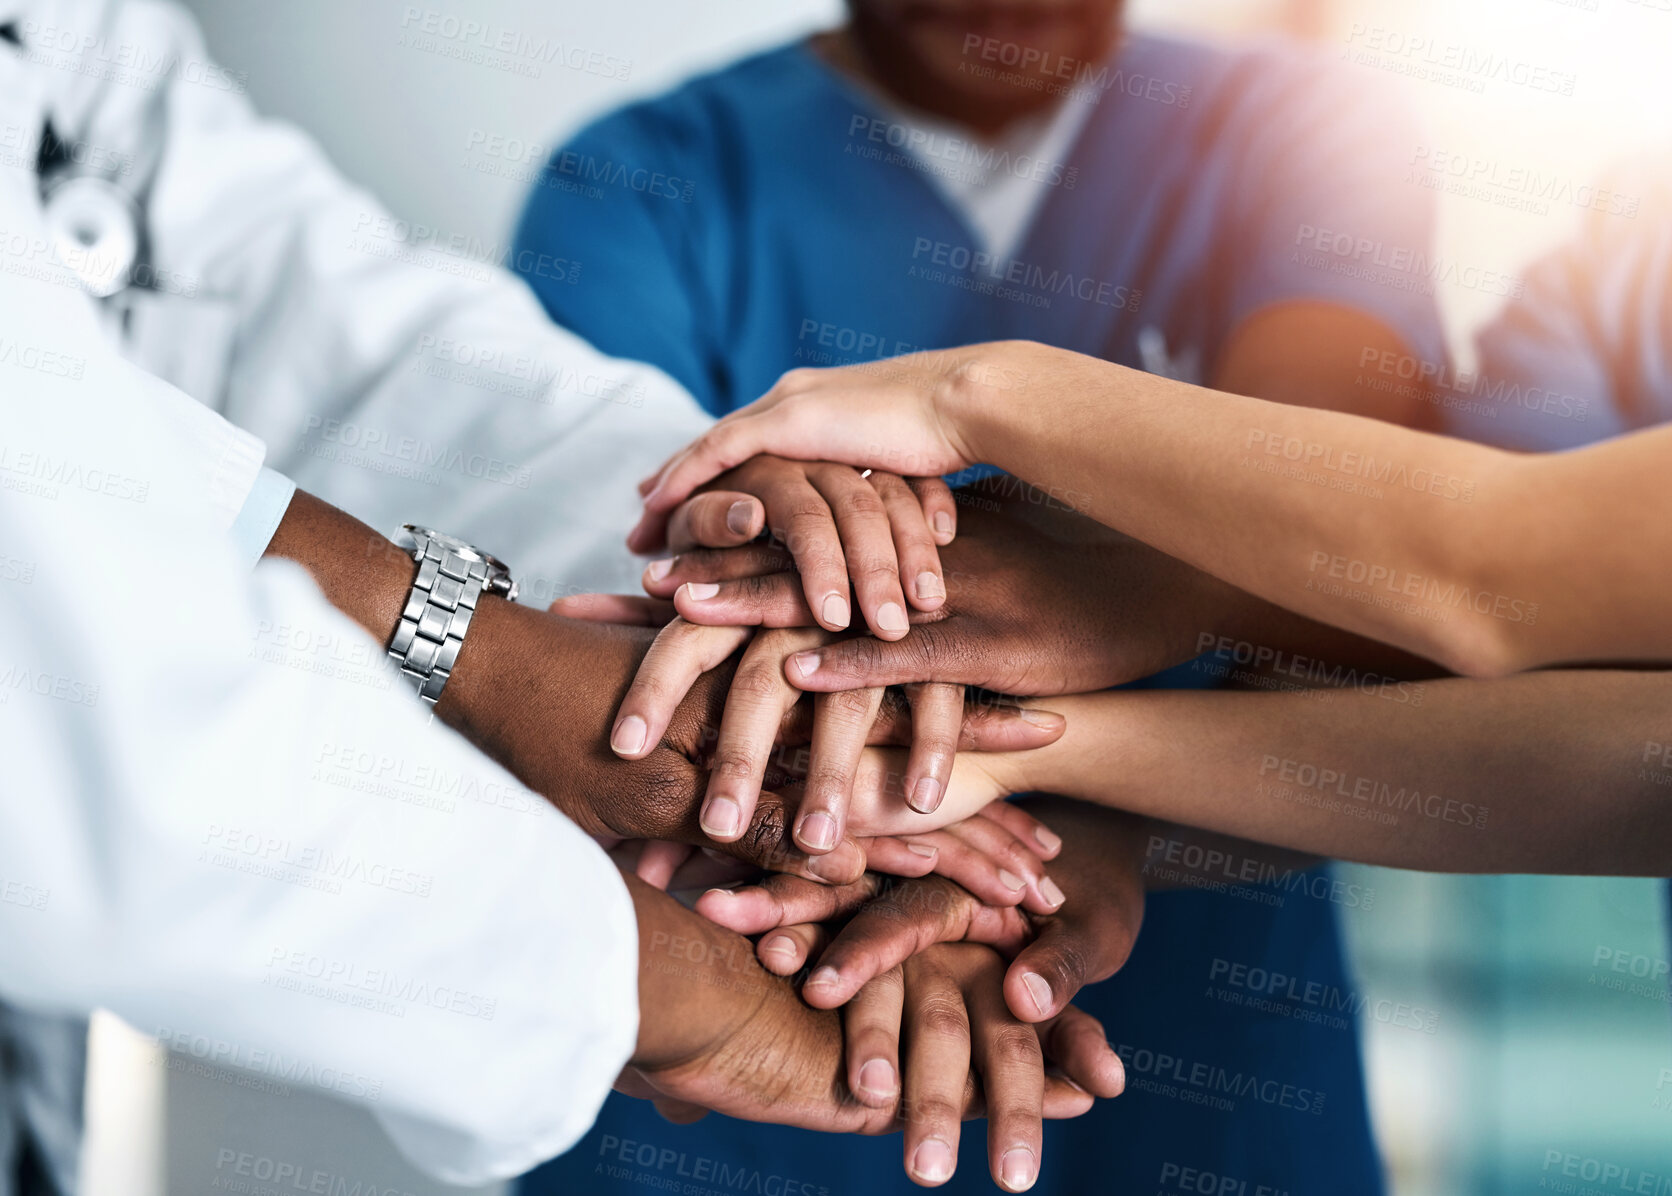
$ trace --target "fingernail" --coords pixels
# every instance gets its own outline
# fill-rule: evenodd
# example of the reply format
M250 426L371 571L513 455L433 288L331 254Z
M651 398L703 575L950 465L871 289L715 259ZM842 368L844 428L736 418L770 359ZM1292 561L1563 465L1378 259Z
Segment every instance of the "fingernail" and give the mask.
M865 1063L860 1069L858 1075L858 1084L861 1091L877 1097L889 1097L895 1094L897 1087L894 1068L885 1060L874 1059Z
M927 600L944 597L945 591L942 579L934 573L926 571L918 575L915 583L916 595L919 600Z
M1001 1181L1010 1191L1023 1191L1032 1187L1036 1179L1036 1160L1032 1151L1025 1148L1014 1148L1005 1152L1000 1161L1000 1171Z
M827 596L822 605L822 616L825 623L838 629L847 627L850 619L850 611L848 602L839 595L833 594Z
M754 504L747 500L739 500L731 505L727 512L726 523L729 530L735 534L740 535L748 534L752 521Z
M816 812L805 817L801 822L797 837L804 846L814 850L825 851L834 847L837 839L837 827L833 816L823 812Z
M1023 972L1022 982L1036 1008L1037 1013L1042 1017L1048 1016L1052 998L1050 987L1043 977L1031 972Z
M616 753L624 755L635 755L642 751L646 743L648 728L646 721L638 715L630 715L619 722L612 734L611 741L612 748Z
M836 985L840 979L836 970L831 967L825 966L817 969L811 974L806 982L805 987L823 987Z
M687 582L684 587L687 597L693 600L702 601L715 597L719 592L720 586L716 583L709 583Z
M1025 881L1011 872L1001 869L998 874L998 878L1004 886L1014 892L1022 890L1025 886Z
M918 1179L933 1183L945 1182L953 1173L954 1157L951 1148L944 1140L930 1139L922 1142L912 1156L911 1173Z
M910 804L915 811L926 814L932 813L937 809L941 799L941 784L933 777L924 777L918 781L913 791Z
M1062 838L1045 827L1041 826L1035 829L1034 834L1035 839L1046 852L1055 852L1062 846Z
M918 856L932 859L938 855L938 848L930 844L919 842L907 842L907 849Z
M777 955L792 955L795 951L795 941L787 935L780 934L771 937L762 943L761 952Z
M723 838L735 835L739 828L741 819L741 807L735 799L729 797L722 796L712 798L705 804L701 820L702 829L712 837Z
M892 632L903 632L909 630L909 622L903 609L899 604L888 602L879 607L876 614L877 627L881 630Z
M672 570L677 558L671 557L652 561L647 567L646 573L652 581L660 581L666 578Z
M1035 727L1053 729L1059 726L1062 720L1061 716L1052 712L1031 708L1024 708L1021 712L1019 717L1024 721Z
M934 530L939 535L944 537L953 535L953 522L951 516L945 512L937 512L933 519Z
M1046 877L1041 880L1039 887L1041 894L1052 907L1061 906L1065 901L1065 895L1058 885L1050 877Z
M723 897L729 900L735 895L731 890L720 888L711 888L702 895L703 898Z
M809 678L816 673L820 665L821 658L820 653L813 651L807 651L794 654L790 659L798 675L804 678Z

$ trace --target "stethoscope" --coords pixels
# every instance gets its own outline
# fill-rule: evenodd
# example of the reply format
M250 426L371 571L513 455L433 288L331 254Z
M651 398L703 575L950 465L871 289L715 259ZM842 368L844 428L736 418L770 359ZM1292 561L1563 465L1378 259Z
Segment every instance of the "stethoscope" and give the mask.
M98 299L109 299L133 283L140 253L140 207L137 196L112 179L70 164L62 169L41 171L41 186L47 236L56 259L76 276L88 293Z

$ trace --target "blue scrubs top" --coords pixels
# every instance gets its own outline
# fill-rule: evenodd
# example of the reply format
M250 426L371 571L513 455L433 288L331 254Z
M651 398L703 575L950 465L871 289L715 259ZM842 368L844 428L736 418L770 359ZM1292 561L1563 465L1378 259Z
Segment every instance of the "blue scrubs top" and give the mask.
M1235 52L1142 35L1131 37L1105 77L1109 85L1063 163L1014 162L1052 183L1015 255L995 262L925 170L957 170L967 146L932 144L928 165L889 144L899 136L886 114L798 43L764 54L605 117L552 156L518 229L518 256L553 252L584 262L581 283L556 288L528 278L553 316L610 353L656 363L717 414L752 401L790 367L844 363L986 340L1025 337L1139 366L1139 338L1162 337L1169 355L1210 377L1229 331L1258 308L1291 301L1332 301L1372 313L1428 361L1444 355L1432 290L1401 263L1430 244L1433 212L1424 193L1403 181L1398 147L1417 144L1416 134L1323 60L1277 44ZM1361 1003L1345 968L1335 917L1373 904L1374 894L1314 870L1268 883L1153 895L1133 957L1115 978L1082 992L1077 1003L1101 1019L1127 1066L1128 1092L1078 1120L1047 1124L1039 1193L1171 1192L1209 1172L1238 1191L1378 1194L1383 1182L1369 1127L1354 1010ZM900 1140L839 1137L710 1117L687 1128L666 1123L646 1104L615 1096L578 1147L524 1180L524 1194L667 1191L823 1196L915 1190L902 1173ZM990 1192L982 1125L968 1126L953 1192Z

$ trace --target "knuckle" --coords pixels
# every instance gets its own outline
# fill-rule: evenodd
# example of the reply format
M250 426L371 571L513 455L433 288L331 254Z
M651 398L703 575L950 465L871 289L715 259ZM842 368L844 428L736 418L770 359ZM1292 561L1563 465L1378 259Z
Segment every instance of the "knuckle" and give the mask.
M914 1118L919 1124L938 1125L955 1124L960 1120L962 1112L961 1106L942 1094L919 1095L912 1103Z
M823 697L822 709L834 718L845 724L858 722L869 718L876 699L876 691L872 689L855 689L829 693Z
M858 554L849 563L849 573L855 580L882 581L892 581L898 578L897 559L892 555L873 553Z
M940 1039L967 1039L969 1032L969 1022L961 999L951 994L936 994L924 998L918 1007L915 1018L915 1028L918 1033Z
M745 748L729 746L714 758L710 766L710 772L715 780L721 782L733 782L752 783L757 773L757 762L752 753Z
M776 671L761 667L756 663L739 669L731 685L731 694L762 704L773 701L786 690L788 684L781 680Z
M1007 1021L989 1029L988 1034L990 1048L995 1058L1009 1063L1033 1065L1042 1063L1043 1056L1036 1032L1031 1027Z
M876 490L869 487L857 487L844 494L838 504L845 514L863 519L878 519L884 515L885 509L882 497Z

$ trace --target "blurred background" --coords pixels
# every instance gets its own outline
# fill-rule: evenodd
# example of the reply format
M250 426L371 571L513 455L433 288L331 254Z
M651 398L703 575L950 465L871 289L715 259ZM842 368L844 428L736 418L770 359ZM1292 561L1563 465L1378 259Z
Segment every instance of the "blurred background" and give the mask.
M1438 1012L1430 1034L1368 1019L1365 1028L1377 1127L1398 1194L1672 1191L1672 1006L1668 1002L1667 892L1661 883L1434 877L1354 868L1378 896L1373 908L1346 911L1351 944L1366 994ZM431 8L614 56L630 65L615 79L547 66L537 78L450 59L401 45L402 0L187 0L204 25L212 54L243 79L258 108L297 122L323 142L342 170L374 191L401 218L488 246L502 245L543 154L596 114L752 51L835 22L839 0L437 0ZM1350 57L1364 50L1372 31L1508 56L1573 77L1571 96L1491 80L1476 88L1402 76L1390 55L1363 64L1369 78L1398 91L1425 122L1429 144L1412 148L1413 187L1438 155L1550 180L1565 193L1607 185L1619 168L1672 148L1672 0L1135 0L1133 22L1222 38L1285 35L1308 38ZM134 1196L226 1186L214 1168L218 1148L231 1141L281 1160L304 1143L312 1163L407 1194L439 1191L395 1158L361 1114L309 1098L275 1095L173 1067L121 1026L102 1019L96 1030L89 1193ZM1513 276L1572 231L1581 208L1560 200L1517 210L1492 194L1442 193L1441 258ZM1467 367L1471 335L1501 300L1459 287L1440 290L1452 348ZM1549 1160L1571 1157L1629 1171L1649 1188L1563 1180ZM506 172L477 150L491 136L524 142L527 170Z

